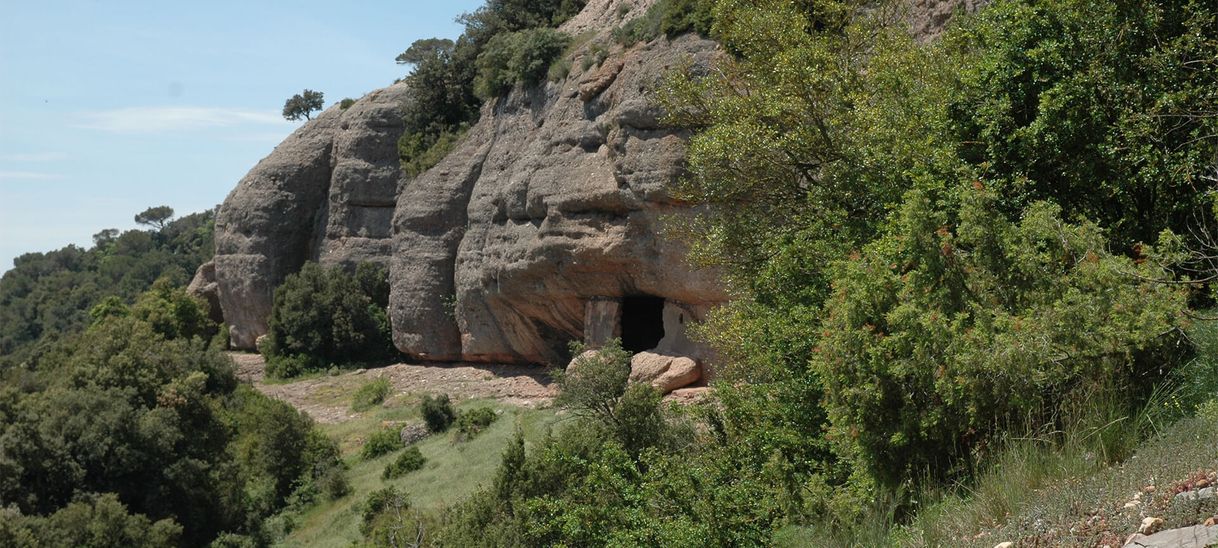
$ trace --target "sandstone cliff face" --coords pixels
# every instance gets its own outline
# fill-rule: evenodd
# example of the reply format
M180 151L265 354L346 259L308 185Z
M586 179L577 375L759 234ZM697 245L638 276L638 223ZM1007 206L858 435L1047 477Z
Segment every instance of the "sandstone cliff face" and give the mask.
M235 348L251 349L257 337L266 333L274 289L288 274L296 272L307 259L331 263L371 261L387 262L392 247L390 226L400 175L395 144L403 129L399 108L408 96L404 85L396 85L369 94L344 111L334 106L300 128L248 173L226 199L217 215L215 273L221 307Z
M390 267L390 311L396 347L412 357L425 360L560 363L570 339L599 343L616 336L640 346L635 351L655 348L669 355L699 356L704 352L683 336L686 323L700 321L707 309L727 298L713 273L689 268L682 247L659 235L663 218L690 213L665 190L683 170L687 134L661 126L653 92L667 70L688 62L707 68L719 48L711 41L688 36L637 45L583 71L579 51L566 80L517 91L484 106L480 120L444 161L415 179L406 178L397 165L396 142L403 129L399 110L410 98L403 84L370 93L345 111L333 106L290 136L240 182L219 210L215 275L220 301L235 347L249 349L266 330L274 287L308 260L341 265L375 260ZM609 44L608 33L625 18L640 15L655 0L594 0L562 29L573 34L599 32L594 40ZM971 0L916 0L922 13ZM943 22L932 17L928 29L940 28Z

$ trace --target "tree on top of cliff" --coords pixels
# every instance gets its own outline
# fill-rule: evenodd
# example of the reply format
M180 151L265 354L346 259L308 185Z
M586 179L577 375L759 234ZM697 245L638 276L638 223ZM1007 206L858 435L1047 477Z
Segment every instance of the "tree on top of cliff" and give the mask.
M153 227L158 230L162 230L167 222L174 216L174 210L168 206L151 207L140 213L135 215L134 220L136 223Z
M287 100L285 103L282 114L287 120L294 121L298 120L303 117L307 120L311 118L310 113L313 111L320 111L323 107L323 93L306 89L301 94L297 94Z

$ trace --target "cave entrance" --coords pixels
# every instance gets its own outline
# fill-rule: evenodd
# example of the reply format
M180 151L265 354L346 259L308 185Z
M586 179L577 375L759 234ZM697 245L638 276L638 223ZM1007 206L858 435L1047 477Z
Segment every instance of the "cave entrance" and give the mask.
M632 353L636 353L650 350L656 347L665 334L663 322L663 314L665 303L663 298L652 296L630 296L622 299L621 306L621 339L623 348Z

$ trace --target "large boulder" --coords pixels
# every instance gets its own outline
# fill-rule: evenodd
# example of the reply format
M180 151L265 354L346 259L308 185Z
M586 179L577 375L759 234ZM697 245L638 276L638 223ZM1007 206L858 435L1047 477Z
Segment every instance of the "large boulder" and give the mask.
M692 385L702 379L702 368L696 361L688 357L663 355L651 352L642 352L632 356L631 363L630 381L636 383L649 383L664 394Z

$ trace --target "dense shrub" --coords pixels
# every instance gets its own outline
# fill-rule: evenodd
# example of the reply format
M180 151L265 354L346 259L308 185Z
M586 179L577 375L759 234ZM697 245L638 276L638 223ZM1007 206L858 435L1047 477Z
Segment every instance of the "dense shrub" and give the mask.
M651 5L645 14L635 18L613 31L613 37L620 44L628 46L640 42L646 42L662 36L672 38L685 33L693 32L706 36L710 35L713 18L714 3L710 0L659 0Z
M387 273L383 267L367 263L359 265L353 273L338 267L324 268L314 263L307 263L298 273L288 276L276 291L271 314L267 346L267 374L278 377L290 377L303 372L326 369L330 366L374 362L391 359L394 354L386 306L388 297Z
M385 399L391 391L391 385L388 379L384 378L379 378L364 384L356 391L352 397L352 410L359 412L365 411L383 403Z
M89 547L122 546L141 548L168 548L180 545L182 527L169 518L153 522L143 515L129 513L125 505L113 494L86 496L63 507L48 516L24 515L16 507L0 508L0 545L16 547L35 546L70 546Z
M413 446L403 450L393 462L386 466L382 475L383 480L393 479L418 470L422 468L426 461L417 447Z
M361 449L361 457L366 460L373 459L397 450L403 447L399 431L392 429L383 429L372 434L364 444Z
M89 311L108 297L112 304L127 305L159 279L166 279L173 285L185 285L199 266L213 255L213 213L205 212L187 216L169 223L159 230L103 230L94 236L94 246L88 249L72 246L45 253L29 253L15 258L13 268L0 276L0 370L35 361L40 348L45 349L56 340L79 333L93 321Z
M833 298L827 304L826 334L815 353L825 380L835 437L848 445L877 478L893 486L912 477L939 477L998 432L1031 424L1051 424L1073 392L1098 387L1129 398L1132 412L1144 390L1174 366L1182 341L1172 333L1185 304L1185 295L1174 287L1143 280L1166 279L1169 275L1149 261L1141 264L1107 252L1103 233L1094 225L1062 222L1057 206L1034 203L1017 223L1009 221L997 210L998 193L977 186L964 189L958 211L937 211L925 195L910 193L890 233L866 246L859 257L843 261L836 269Z
M335 444L315 431L310 420L287 405L237 383L231 361L177 320L198 317L195 312L173 313L198 304L175 291L160 287L140 297L131 314L103 315L83 333L63 340L42 356L25 393L5 392L0 430L0 500L26 515L49 515L56 535L50 545L77 545L107 530L143 530L140 534L179 532L182 545L204 545L221 532L261 536L264 520L284 507L296 486L314 481L323 473L341 466ZM96 505L76 505L91 494L101 494ZM126 539L117 532L107 532L104 543Z
M452 405L448 395L444 394L434 397L429 394L423 397L420 408L423 418L426 423L429 430L433 432L441 432L445 431L449 428L456 418L456 412Z
M498 418L494 410L488 407L480 407L460 412L456 422L456 427L458 435L465 440L471 439L481 432L491 424Z
M560 55L565 38L552 29L578 12L586 3L582 0L492 0L473 12L463 15L459 20L466 29L456 41L431 38L416 41L396 59L398 63L412 65L414 70L404 79L412 92L412 100L404 111L405 130L397 145L403 169L411 176L416 176L433 166L449 152L465 131L477 121L483 97L495 96L521 81L535 83L545 76L555 56ZM474 92L481 88L485 92L482 98Z
M550 66L565 49L569 41L565 34L549 28L536 28L521 31L500 34L491 39L477 60L477 76L474 82L474 92L484 99L490 99L504 94L517 84L531 86L545 79Z

